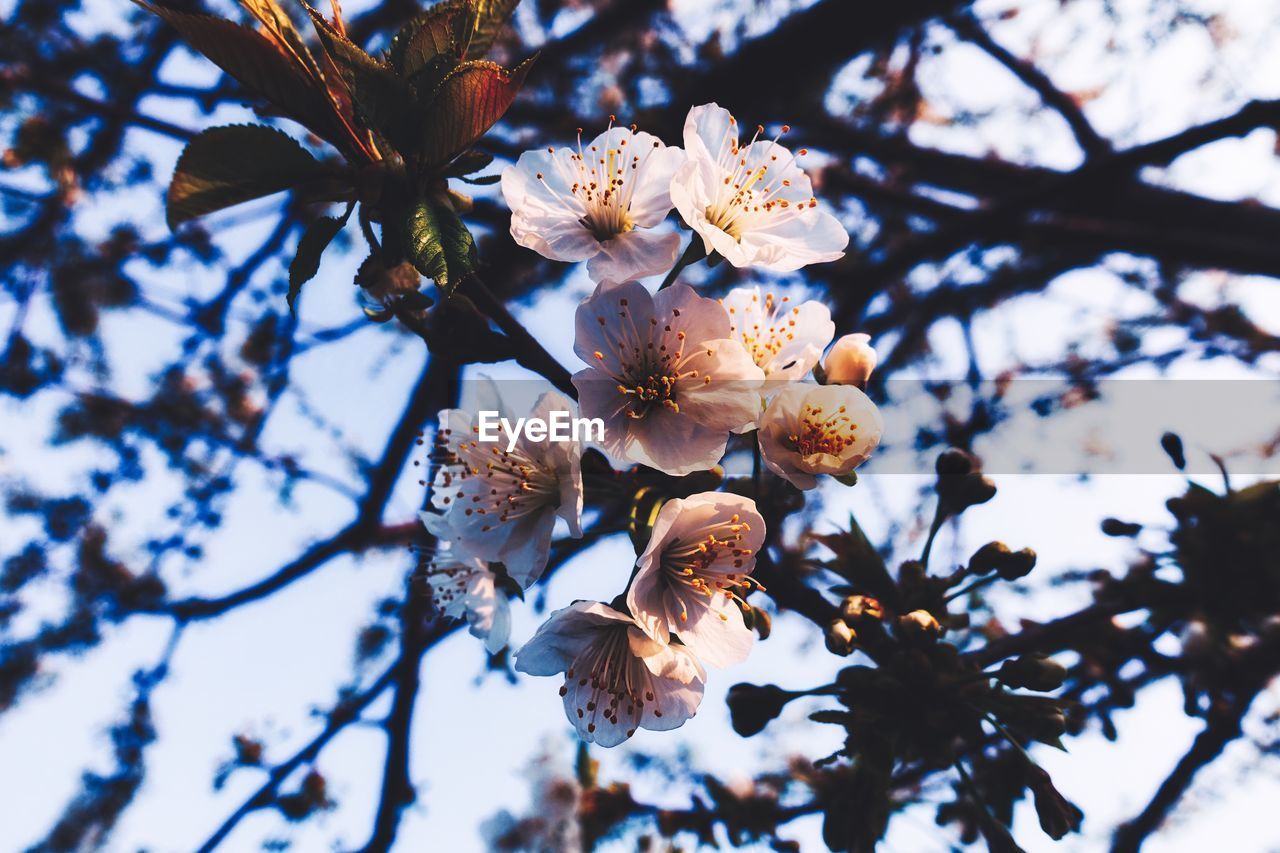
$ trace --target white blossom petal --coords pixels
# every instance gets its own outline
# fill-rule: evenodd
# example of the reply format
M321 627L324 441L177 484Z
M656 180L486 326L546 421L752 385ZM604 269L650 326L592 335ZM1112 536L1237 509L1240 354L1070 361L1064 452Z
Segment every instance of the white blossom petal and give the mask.
M666 273L674 265L677 259L681 238L677 231L659 235L650 231L632 230L599 244L599 251L588 262L587 269L592 280L618 282Z
M773 140L758 139L762 127L747 144L740 143L737 122L727 111L712 103L691 108L684 127L686 161L672 176L670 198L687 225L701 237L707 252L715 251L736 267L760 267L776 271L791 271L812 263L831 261L841 257L849 238L837 219L817 207L809 180L798 165L794 154Z

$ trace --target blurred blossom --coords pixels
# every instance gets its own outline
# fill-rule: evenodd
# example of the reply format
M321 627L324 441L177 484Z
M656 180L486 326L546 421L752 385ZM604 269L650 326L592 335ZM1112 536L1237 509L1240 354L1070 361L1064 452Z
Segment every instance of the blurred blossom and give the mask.
M691 108L684 126L686 161L676 172L671 184L671 199L686 224L702 238L707 255L716 251L736 267L759 267L778 272L794 271L810 264L839 260L850 238L836 217L818 209L809 179L796 163L796 156L775 141L758 139L763 129L759 127L746 147L739 144L737 121L726 110L713 103Z
M755 634L745 625L741 608L747 606L742 596L751 590L753 582L749 577L765 538L765 524L753 500L729 493L708 492L666 502L655 520L649 544L638 561L639 570L627 595L627 606L648 635L665 644L673 633L706 664L721 667L744 661L751 651Z
M522 432L511 450L502 442L480 442L473 414L451 408L440 413L440 441L451 458L441 465L434 480L432 502L439 513L424 513L422 517L428 529L462 556L503 563L511 577L522 587L528 587L545 569L556 518L565 519L573 537L580 538L583 491L580 463L582 447L579 441L532 441ZM560 394L550 392L540 397L529 417L549 420L551 411L572 411L572 404Z
M540 627L532 639L515 654L515 669L530 675L545 676L566 673L562 695L567 716L583 740L608 747L617 745L632 736L638 728L660 731L677 728L694 715L703 697L705 673L697 659L684 647L661 643L648 636L628 615L599 602L577 602L553 613Z
M883 424L878 408L861 390L849 385L805 385L790 386L773 398L761 418L758 438L763 460L769 469L801 489L813 489L817 484L816 475L842 476L848 474L869 457L880 441Z
M669 190L672 176L684 159L681 149L667 146L650 134L612 126L584 147L580 137L576 148L540 149L524 152L515 165L503 170L502 193L512 211L511 234L517 243L553 260L570 262L587 261L588 272L594 281L622 281L666 272L676 260L680 237L675 231L659 235L650 230L661 223L672 208Z
M642 463L676 476L712 468L723 458L729 434L752 423L759 412L759 391L764 375L741 343L731 338L728 315L715 300L701 297L686 285L676 285L652 295L640 284L633 282L616 286L602 285L577 309L575 351L590 366L574 375L583 415L604 420L604 448L618 460Z

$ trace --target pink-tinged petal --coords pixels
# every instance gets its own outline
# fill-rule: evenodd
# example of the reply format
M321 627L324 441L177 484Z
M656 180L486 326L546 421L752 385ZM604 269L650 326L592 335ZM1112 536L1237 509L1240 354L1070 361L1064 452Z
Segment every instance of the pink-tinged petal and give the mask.
M698 659L679 646L655 640L637 629L632 631L629 637L629 644L633 654L642 661L654 678L667 679L686 685L694 680L705 681L706 673Z
M666 273L675 263L681 240L679 233L656 234L650 231L632 230L599 244L599 252L588 261L587 270L593 281L621 282Z
M688 648L705 663L716 668L721 668L742 662L749 656L754 642L754 632L746 626L738 606L721 595L718 602L690 613L689 620L678 629L678 635Z
M686 117L683 132L684 148L690 160L707 160L714 163L726 156L730 145L736 144L738 134L736 123L729 111L714 103L692 107Z
M644 464L674 476L684 476L693 472L712 469L723 458L728 440L728 431L705 427L686 417L664 408L653 409L645 418L631 421L619 459Z
M778 272L793 271L809 264L833 261L842 257L849 240L848 233L835 217L824 211L814 209L780 224L744 233L740 239L744 249L752 258L752 265Z
M576 602L568 607L554 611L538 629L530 640L515 654L514 667L517 671L536 676L551 676L567 670L582 652L590 648L602 625L617 621L609 614L617 612L597 602ZM616 614L626 620L625 614Z
M677 728L695 716L704 694L705 684L703 679L694 679L686 683L671 679L662 679L654 678L655 701L645 706L645 712L641 723L642 727L654 731L665 731ZM679 649L676 653L693 657L687 650Z
M739 342L728 338L704 342L685 363L688 370L698 373L679 382L677 399L683 414L710 429L732 431L753 423L760 414L760 391L764 381L764 374Z
M669 641L668 618L664 599L665 583L658 573L662 570L642 570L636 576L627 593L626 604L637 624L646 635L656 642L664 645Z
M636 228L652 228L663 221L673 207L670 192L671 181L675 173L685 162L684 152L679 147L667 147L649 133L639 132L633 138L634 148L640 158L639 167L633 173L637 182L632 192L629 208L629 217Z
M700 295L688 285L678 284L659 291L652 298L652 315L657 321L657 327L664 331L664 339L677 347L675 336L677 332L685 332L688 347L695 342L728 337L729 321L718 301ZM670 327L671 332L665 332L666 327Z
M506 595L498 592L495 596L491 615L487 618L489 622L485 636L485 646L490 655L495 654L502 650L508 643L510 638L511 624L510 605Z
M575 316L575 353L589 365L601 365L595 354L599 351L607 361L606 370L615 375L612 365L618 365L619 326L625 313L637 326L644 327L653 315L653 299L643 285L633 281L605 287L597 287L593 294L578 306Z

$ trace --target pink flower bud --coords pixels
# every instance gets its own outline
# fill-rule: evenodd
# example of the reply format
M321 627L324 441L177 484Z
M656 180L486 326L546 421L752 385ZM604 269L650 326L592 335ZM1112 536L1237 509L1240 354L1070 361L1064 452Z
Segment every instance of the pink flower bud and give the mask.
M864 333L846 334L835 342L828 353L824 365L827 384L853 385L864 388L878 360L875 351L870 345L870 336Z

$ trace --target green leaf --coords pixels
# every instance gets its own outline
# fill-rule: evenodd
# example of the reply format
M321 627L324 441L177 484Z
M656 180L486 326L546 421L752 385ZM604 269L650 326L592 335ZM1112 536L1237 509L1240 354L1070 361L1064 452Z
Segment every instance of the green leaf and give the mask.
M176 29L190 47L203 55L251 91L273 105L276 109L306 125L320 136L344 150L350 147L350 140L338 121L330 103L317 82L309 77L283 49L254 29L217 17L184 13L156 5L146 0L133 0L138 5L160 17Z
M496 40L498 35L518 4L520 0L474 0L475 16L474 30L467 49L466 58L471 59L479 58L486 55Z
M433 279L442 290L448 293L477 265L477 255L473 238L466 226L448 202L439 197L427 197L420 200L410 208L405 223L405 235L408 258L419 272Z
M341 217L321 217L310 224L299 241L295 255L289 267L289 289L287 298L290 309L292 310L303 285L315 276L318 271L322 254L339 232L345 227L354 206L352 203Z
M180 156L168 192L166 215L170 228L205 214L335 175L331 167L318 161L286 133L259 124L211 128L194 137Z
M501 179L501 174L494 174L485 176L471 177L463 177L459 178L466 183L474 185L490 185L498 183Z
M354 111L362 123L378 132L400 151L406 150L409 144L408 118L411 95L409 88L390 67L376 60L360 47L340 33L314 8L303 2L304 7L310 16L323 47L349 89Z
M856 485L858 481L858 476L855 470L848 473L848 474L833 476L834 480L842 485L851 487Z
M444 177L459 177L479 171L488 166L494 159L492 155L485 152L470 150L460 155L441 172Z
M520 89L533 61L532 58L509 72L495 63L474 61L464 63L444 78L432 97L423 128L422 159L429 166L443 165L468 148L502 117Z

